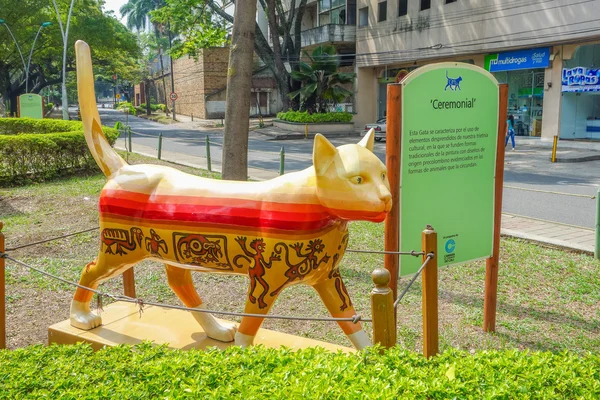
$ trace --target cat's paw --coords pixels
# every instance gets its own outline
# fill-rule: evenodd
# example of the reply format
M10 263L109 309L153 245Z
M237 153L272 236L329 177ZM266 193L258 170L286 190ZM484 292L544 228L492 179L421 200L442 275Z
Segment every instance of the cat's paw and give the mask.
M253 345L254 340L255 336L251 336L249 335L243 334L238 331L235 335L235 345L245 348Z
M236 327L230 324L224 324L218 321L212 314L196 311L191 313L196 320L202 327L207 336L212 339L224 342L230 342L234 340L237 331ZM204 309L206 307L202 304L196 308Z
M216 324L205 330L205 332L209 338L220 341L225 342L230 342L234 341L237 331L237 327L233 325L229 324L221 324L216 321Z
M97 327L102 325L102 320L100 316L95 314L91 312L87 303L84 303L73 300L71 305L70 318L70 322L71 326L81 329L85 330L89 330Z

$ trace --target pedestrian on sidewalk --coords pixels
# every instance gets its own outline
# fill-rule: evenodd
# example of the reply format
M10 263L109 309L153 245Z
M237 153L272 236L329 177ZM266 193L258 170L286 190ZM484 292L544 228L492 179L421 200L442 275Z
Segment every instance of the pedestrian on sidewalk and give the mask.
M515 149L515 140L514 121L514 117L511 113L508 117L507 122L507 129L505 143L505 148L508 144L509 137L511 139L512 149L513 152Z

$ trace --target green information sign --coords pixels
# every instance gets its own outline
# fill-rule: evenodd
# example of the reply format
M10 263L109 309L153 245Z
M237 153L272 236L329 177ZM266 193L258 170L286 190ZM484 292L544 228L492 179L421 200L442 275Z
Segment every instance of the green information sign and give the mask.
M400 203L400 251L421 250L421 233L429 223L438 233L438 265L442 266L491 257L493 245L494 190L498 126L499 91L498 82L489 72L473 65L461 63L442 63L425 66L414 71L402 81L402 117ZM401 257L400 275L414 274L421 265L421 258Z
M18 97L19 105L19 117L25 117L39 119L43 119L43 101L41 96L36 94L25 94Z

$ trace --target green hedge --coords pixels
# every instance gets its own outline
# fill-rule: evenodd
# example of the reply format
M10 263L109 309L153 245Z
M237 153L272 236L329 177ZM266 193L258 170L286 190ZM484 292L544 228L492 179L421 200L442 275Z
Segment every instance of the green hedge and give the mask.
M82 123L77 121L0 118L0 185L23 183L22 181L47 179L67 171L72 172L84 169L98 168L88 149L83 132ZM115 142L119 135L117 130L111 128L103 127L104 131L111 146Z
M349 123L352 121L353 115L347 112L340 112L318 113L308 114L307 112L293 111L288 111L286 112L280 112L277 114L277 118L284 121L303 123Z
M356 354L328 353L321 349L308 349L295 352L285 349L267 349L259 346L243 350L238 347L231 347L224 351L213 349L205 351L177 351L144 343L135 347L121 346L101 350L94 353L88 345L62 346L39 346L0 352L0 398L15 399L57 398L74 399L92 398L123 399L305 399L579 399L600 399L600 358L597 354L580 356L567 352L556 354L546 352L492 351L471 354L453 349L428 360L418 354L395 348L381 355L373 350Z

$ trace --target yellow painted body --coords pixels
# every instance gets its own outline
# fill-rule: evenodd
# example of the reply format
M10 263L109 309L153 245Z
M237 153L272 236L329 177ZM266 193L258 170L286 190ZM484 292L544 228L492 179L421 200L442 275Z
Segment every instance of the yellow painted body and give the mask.
M93 90L93 77L88 45L80 41L76 45L79 100L86 138L92 154L108 180L101 194L99 203L101 246L98 258L83 269L80 284L94 289L103 281L120 274L143 259L152 259L165 263L170 286L187 307L200 307L202 302L192 283L190 271L197 271L247 275L251 283L244 312L266 314L281 291L288 286L303 282L315 288L331 314L336 317L352 317L355 313L338 269L348 242L347 220L383 221L392 206L385 165L373 153L373 131L358 144L336 148L321 135L315 137L313 167L263 182L245 182L214 180L193 176L171 168L152 165L128 165L110 148L102 132ZM211 315L203 314L195 317L210 337L225 341L235 339L239 345L250 345L263 319L245 317L237 330L219 325ZM82 329L91 329L102 322L89 308L92 292L78 288L71 307L71 324ZM364 347L367 343L359 323L341 322L340 325L356 347Z

